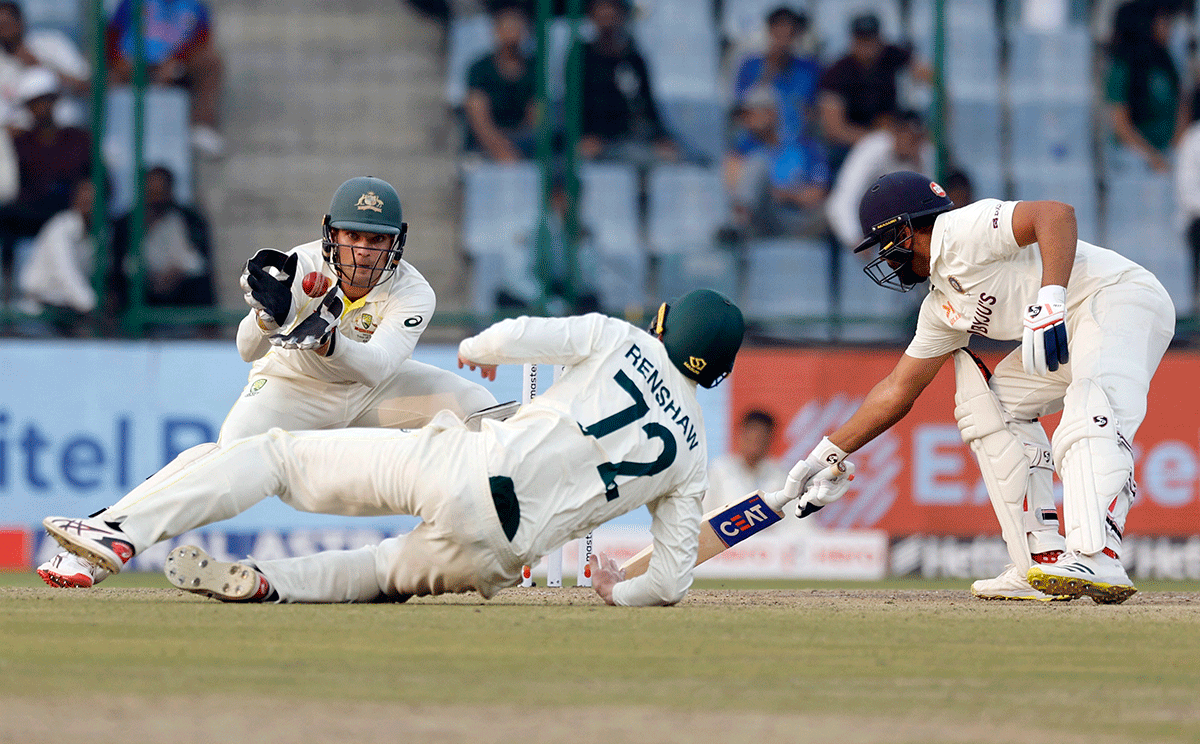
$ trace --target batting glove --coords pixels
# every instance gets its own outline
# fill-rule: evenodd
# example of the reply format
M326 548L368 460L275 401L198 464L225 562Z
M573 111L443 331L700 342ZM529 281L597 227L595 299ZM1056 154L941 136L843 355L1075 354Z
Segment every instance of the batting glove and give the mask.
M1048 285L1040 288L1036 303L1027 306L1024 315L1024 329L1022 343L1022 353L1024 369L1027 374L1045 375L1058 369L1060 365L1068 362L1069 358L1065 320L1065 287L1057 285Z
M270 249L260 249L247 263L240 280L245 300L256 312L260 328L265 333L272 333L280 328L289 326L293 320L292 286L295 278L298 258L296 254L288 254Z
M822 470L812 477L798 501L796 509L797 517L804 518L818 511L826 505L840 499L850 489L850 483L854 478L854 464L848 460L844 460Z
M318 349L329 341L338 324L344 309L344 303L339 288L328 292L311 314L297 325L291 332L285 334L279 333L269 337L269 341L273 345L288 349L309 350ZM327 356L332 354L332 344L325 354Z
M847 457L847 453L828 439L824 437L805 460L799 462L790 470L783 490L767 494L766 503L777 512L787 503L800 497L810 480L822 470L838 463Z

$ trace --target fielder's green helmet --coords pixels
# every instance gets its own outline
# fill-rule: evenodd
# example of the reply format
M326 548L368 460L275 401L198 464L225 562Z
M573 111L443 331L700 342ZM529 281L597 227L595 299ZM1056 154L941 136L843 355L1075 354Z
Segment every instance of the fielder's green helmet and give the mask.
M346 180L334 193L329 212L329 224L331 228L392 235L400 234L402 227L402 209L398 194L388 182L373 177L361 176Z
M407 224L402 221L402 210L398 194L388 182L374 177L360 176L345 181L334 193L329 212L324 218L322 247L325 260L344 278L351 267L344 263L340 255L340 245L333 241L331 229L345 230L394 236L386 250L387 256L381 256L378 270L367 283L359 285L351 282L352 286L373 286L389 278L400 262L406 240Z
M707 289L699 289L688 293L673 304L662 303L650 332L660 334L670 359L684 375L706 388L714 387L730 373L744 336L744 320L740 309L720 293Z

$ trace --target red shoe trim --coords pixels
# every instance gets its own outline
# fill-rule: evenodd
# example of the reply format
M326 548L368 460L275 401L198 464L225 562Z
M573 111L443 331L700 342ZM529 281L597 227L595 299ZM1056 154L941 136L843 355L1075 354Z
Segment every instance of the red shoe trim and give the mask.
M1058 550L1051 550L1031 555L1032 559L1035 563L1044 564L1054 564L1064 551Z
M1102 552L1115 560L1119 560L1119 557L1117 553L1111 549L1106 547Z

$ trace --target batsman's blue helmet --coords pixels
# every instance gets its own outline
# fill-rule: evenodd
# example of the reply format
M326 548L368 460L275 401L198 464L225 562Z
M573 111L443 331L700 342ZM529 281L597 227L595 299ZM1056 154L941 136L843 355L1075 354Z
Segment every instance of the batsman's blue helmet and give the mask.
M886 174L875 181L862 198L859 211L860 221L865 237L854 250L855 254L878 245L878 254L864 268L864 272L874 281L881 286L903 292L908 291L925 278L913 275L910 266L913 257L912 242L912 229L931 224L938 214L954 209L954 205L940 185L922 174L905 171ZM900 237L905 228L909 228L908 236Z

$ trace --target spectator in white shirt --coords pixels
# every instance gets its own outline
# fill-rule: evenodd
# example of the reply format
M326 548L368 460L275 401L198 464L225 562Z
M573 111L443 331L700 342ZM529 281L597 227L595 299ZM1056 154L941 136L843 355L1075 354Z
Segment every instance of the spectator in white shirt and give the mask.
M1187 239L1191 255L1192 292L1195 298L1196 307L1200 307L1200 85L1193 93L1192 120L1182 135L1176 156L1175 171L1176 198L1180 211L1179 218Z
M859 205L864 193L882 175L898 171L931 172L933 168L934 151L921 116L914 111L902 111L886 115L882 126L861 139L852 147L836 177L826 205L826 216L835 235L845 248L850 249L857 245L863 237L859 217Z
M95 191L89 177L77 182L73 193L71 206L50 219L38 233L29 259L19 273L19 285L22 295L20 310L35 315L46 306L68 309L80 314L88 313L95 308L97 300L91 281L94 264L94 245L91 230Z
M65 96L59 100L55 113L57 121L62 125L77 124L82 118L82 106L71 97L87 94L90 82L90 66L75 43L61 31L46 29L27 31L20 5L10 0L0 0L0 110L0 116L5 122L24 128L30 124L17 93L18 85L29 70L43 67L54 73Z
M756 490L769 492L781 489L786 481L787 470L769 455L777 429L775 418L765 411L755 409L743 414L734 443L735 451L715 459L710 463L708 473L708 490L703 502L705 512L733 502Z

